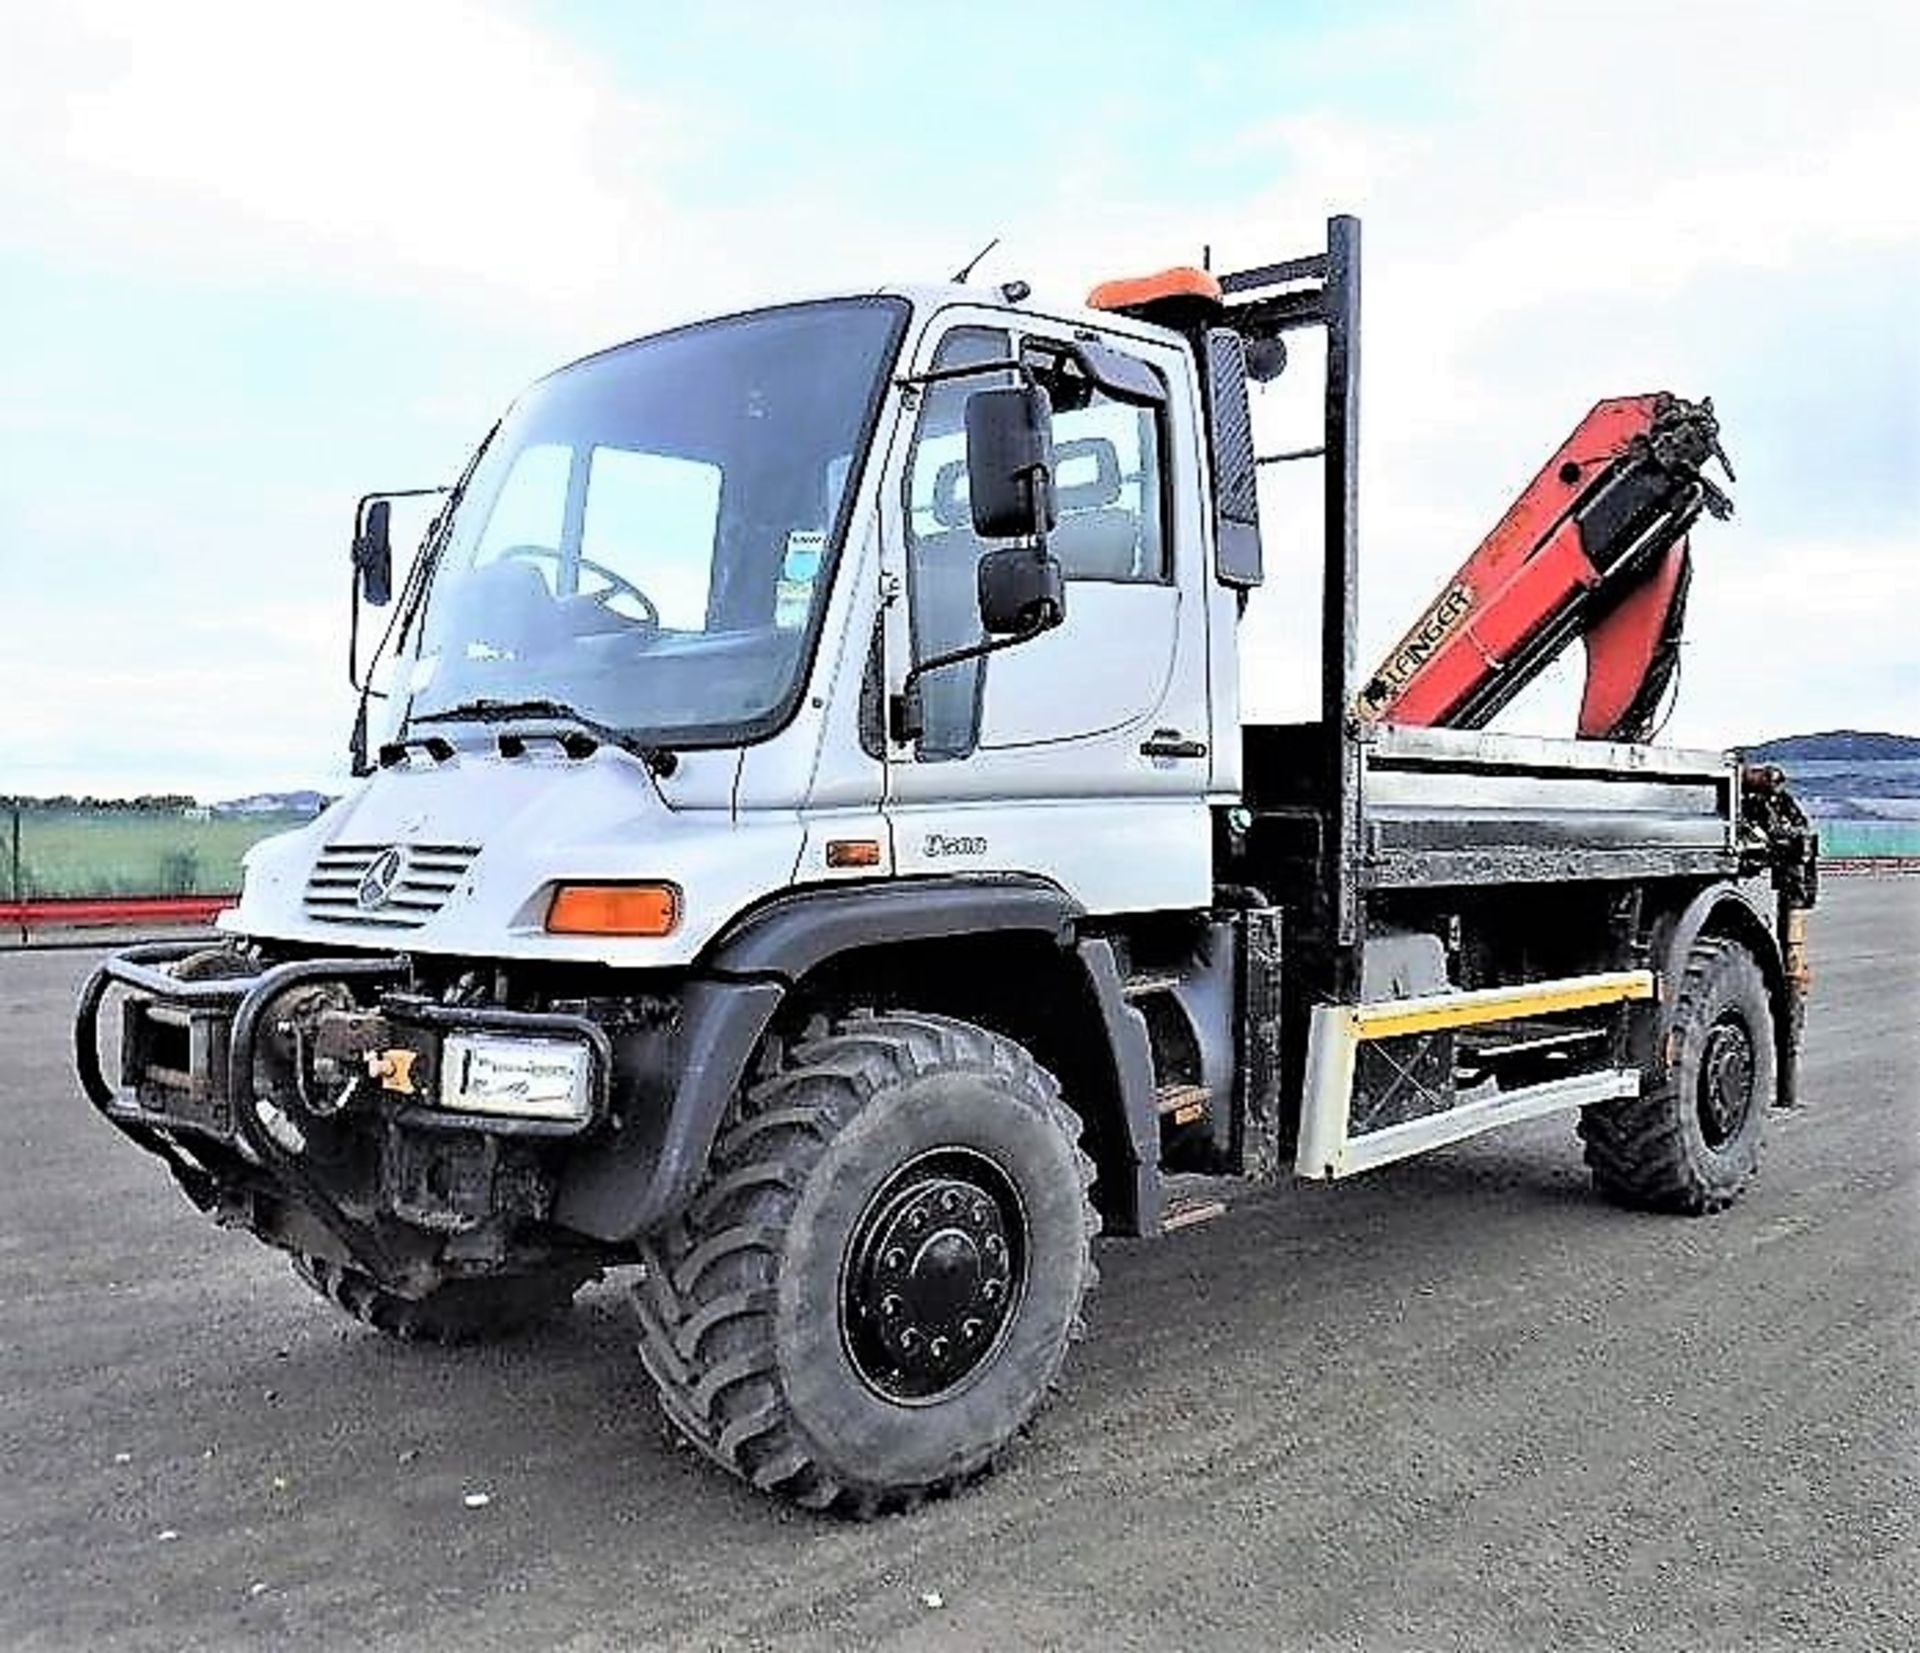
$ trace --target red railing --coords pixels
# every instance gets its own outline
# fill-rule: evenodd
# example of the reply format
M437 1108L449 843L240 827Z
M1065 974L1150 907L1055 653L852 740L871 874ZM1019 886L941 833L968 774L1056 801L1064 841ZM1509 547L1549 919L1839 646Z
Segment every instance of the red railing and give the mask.
M233 894L216 895L54 898L41 898L10 902L0 901L0 928L15 930L92 926L197 925L208 923L217 913L237 900Z

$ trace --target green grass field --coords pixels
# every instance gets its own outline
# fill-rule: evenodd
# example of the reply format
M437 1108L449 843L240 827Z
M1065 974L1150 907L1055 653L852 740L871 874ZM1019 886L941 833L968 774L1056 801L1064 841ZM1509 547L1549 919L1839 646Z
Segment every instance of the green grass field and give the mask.
M21 809L19 888L14 890L10 812L0 808L0 896L13 899L92 896L222 894L239 889L241 856L252 844L274 833L304 824L308 817L298 814L193 818L176 811L26 809Z

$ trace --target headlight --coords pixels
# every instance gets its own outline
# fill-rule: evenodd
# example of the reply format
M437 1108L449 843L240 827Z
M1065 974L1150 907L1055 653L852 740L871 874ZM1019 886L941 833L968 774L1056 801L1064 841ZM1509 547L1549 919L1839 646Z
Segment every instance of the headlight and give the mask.
M519 1038L477 1033L450 1035L443 1044L440 1106L450 1110L557 1121L584 1122L590 1113L590 1052L585 1045L566 1040Z

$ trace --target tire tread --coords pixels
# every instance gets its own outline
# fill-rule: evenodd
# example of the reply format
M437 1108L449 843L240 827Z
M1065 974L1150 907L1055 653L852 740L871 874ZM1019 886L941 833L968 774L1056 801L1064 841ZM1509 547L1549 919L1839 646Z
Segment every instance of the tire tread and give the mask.
M1660 1086L1630 1099L1583 1109L1579 1127L1586 1161L1597 1189L1614 1202L1635 1209L1695 1216L1719 1213L1737 1200L1757 1168L1758 1142L1752 1164L1731 1184L1710 1183L1702 1178L1686 1141L1686 1112L1692 1100L1676 1094L1680 1081L1677 1062ZM1693 943L1676 996L1672 1026L1684 1027L1711 995L1715 978L1736 958L1751 959L1737 939L1709 935ZM1759 1036L1770 1037L1770 1027L1753 1030ZM1754 1105L1764 1110L1768 1100L1761 1098Z
M633 1296L641 1327L640 1355L674 1427L703 1455L733 1475L809 1509L866 1519L946 1495L991 1470L999 1450L914 1487L870 1486L829 1471L793 1415L776 1369L774 1321L780 1248L810 1171L876 1092L944 1067L973 1066L1013 1081L1073 1145L1085 1218L1087 1290L1097 1278L1090 1245L1100 1226L1088 1195L1095 1167L1079 1145L1081 1122L1061 1098L1056 1081L1017 1044L977 1026L929 1013L854 1013L791 1047L783 1067L745 1088L717 1135L706 1184L681 1217L641 1244L643 1277ZM1084 1336L1084 1294L1073 1318L1068 1343ZM1058 1365L1046 1378L1041 1405L1059 1387Z

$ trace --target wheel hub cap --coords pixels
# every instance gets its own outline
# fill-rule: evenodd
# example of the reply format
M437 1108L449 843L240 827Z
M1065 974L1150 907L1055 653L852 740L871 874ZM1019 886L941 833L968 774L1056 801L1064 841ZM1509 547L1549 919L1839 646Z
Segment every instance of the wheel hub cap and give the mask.
M1701 1058L1699 1112L1708 1146L1721 1147L1739 1132L1751 1105L1754 1074L1753 1046L1747 1030L1738 1021L1721 1021L1711 1029Z
M894 1176L869 1202L853 1232L843 1273L843 1323L848 1351L864 1382L891 1400L927 1403L955 1390L996 1353L1024 1285L1025 1218L1012 1185L995 1164L970 1152L955 1150L915 1162Z

